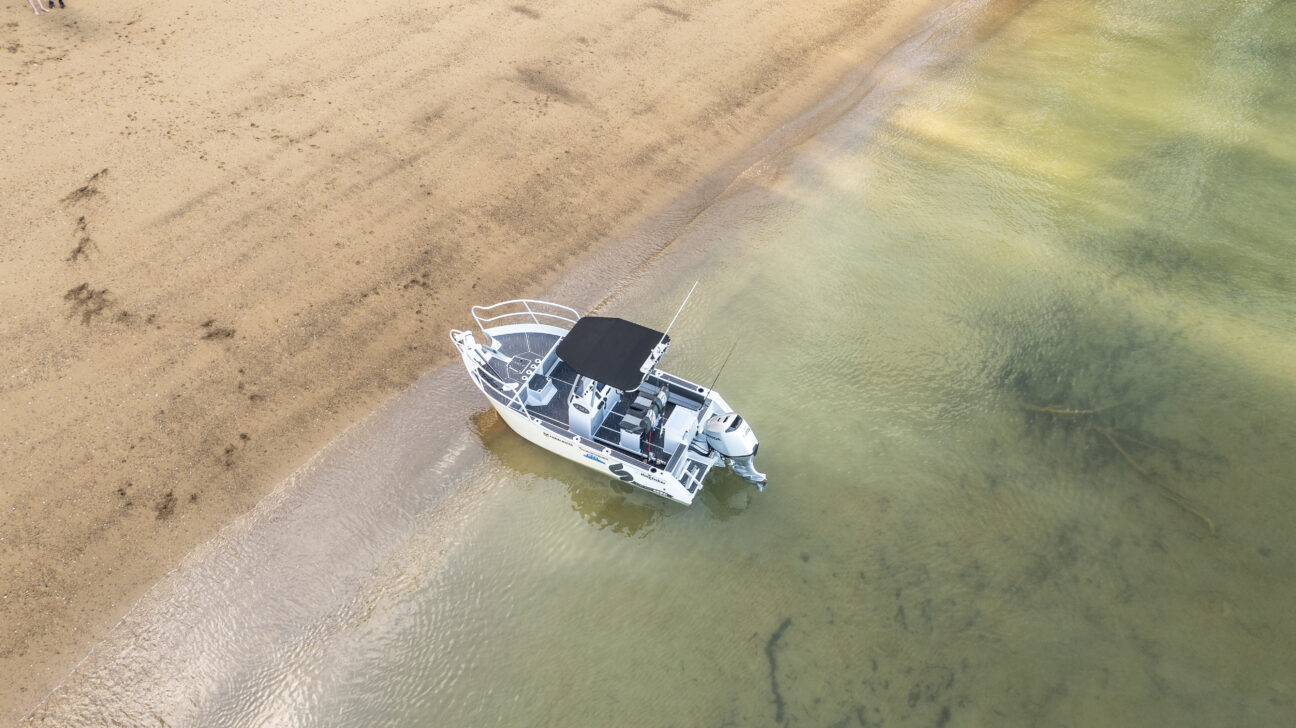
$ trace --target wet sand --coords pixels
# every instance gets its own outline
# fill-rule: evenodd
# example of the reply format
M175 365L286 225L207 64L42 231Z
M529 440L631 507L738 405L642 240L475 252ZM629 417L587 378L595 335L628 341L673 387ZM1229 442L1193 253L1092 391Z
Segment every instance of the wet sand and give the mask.
M5 233L0 251L0 480L0 722L8 723L32 707L162 574L258 500L342 429L450 355L445 329L463 323L468 305L539 292L567 264L684 198L702 206L741 157L905 37L935 3L815 0L790 5L722 0L704 3L434 2L425 7L309 2L284 5L233 5L206 0L188 4L75 5L37 17L15 4L1 26L0 215Z

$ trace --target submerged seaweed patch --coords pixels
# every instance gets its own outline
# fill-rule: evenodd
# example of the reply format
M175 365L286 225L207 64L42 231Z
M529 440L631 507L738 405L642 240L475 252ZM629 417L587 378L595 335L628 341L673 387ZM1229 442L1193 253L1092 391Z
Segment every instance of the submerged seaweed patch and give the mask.
M1173 353L1180 331L1169 327L1154 328L1138 324L1129 313L1099 312L1069 296L1059 295L1039 306L1008 309L989 316L979 327L994 341L981 371L991 388L1019 403L1028 436L1041 441L1058 438L1069 440L1072 453L1083 453L1099 440L1075 419L1064 415L1077 413L1092 414L1103 425L1120 428L1154 440L1151 424L1158 406L1176 394L1177 380L1171 373ZM1087 453L1075 464L1085 470L1103 465Z
M1201 246L1192 241L1173 235L1158 227L1147 226L1132 228L1121 232L1107 241L1106 247L1116 259L1119 268L1134 273L1155 289L1177 281L1190 282L1195 285L1208 284L1223 287L1232 286L1232 280L1223 267L1203 259Z
M776 711L775 721L780 724L784 724L785 710L785 702L780 690L777 673L776 649L779 641L791 623L791 617L784 620L766 643L765 651L769 666L771 685Z
M1167 409L1188 398L1184 389L1192 362L1178 343L1183 330L1175 325L1151 326L1135 318L1131 310L1107 305L1082 305L1070 295L1057 294L1037 307L1010 308L988 316L979 325L993 342L981 373L991 389L1005 395L1019 413L1024 441L1037 443L1047 453L1049 461L1078 473L1097 473L1117 466L1155 484L1162 496L1199 518L1213 535L1214 523L1203 511L1166 480L1186 473L1185 460L1203 457L1163 432Z

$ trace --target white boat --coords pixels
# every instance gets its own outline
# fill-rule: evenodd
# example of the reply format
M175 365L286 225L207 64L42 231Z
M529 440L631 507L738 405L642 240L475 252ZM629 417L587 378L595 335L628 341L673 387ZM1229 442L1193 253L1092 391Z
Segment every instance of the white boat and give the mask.
M483 340L470 331L452 330L450 334L472 380L507 424L522 437L559 455L669 499L688 505L696 498L711 467L724 463L763 490L767 478L752 466L759 443L751 428L714 390L655 368L670 344L669 335L620 318L581 316L571 307L544 301L520 299L471 308Z

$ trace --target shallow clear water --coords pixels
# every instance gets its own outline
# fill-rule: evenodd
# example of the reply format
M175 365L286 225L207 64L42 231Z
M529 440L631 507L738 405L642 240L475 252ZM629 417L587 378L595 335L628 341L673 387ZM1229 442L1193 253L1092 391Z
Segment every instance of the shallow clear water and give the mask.
M599 310L663 326L695 278L702 282L676 328L664 368L707 382L735 339L739 345L717 388L755 425L771 486L761 494L729 474L714 475L693 508L666 503L535 448L500 425L457 370L441 371L346 437L251 518L191 559L188 570L140 610L36 716L164 717L169 725L1212 725L1290 725L1296 718L1296 541L1291 530L1296 451L1296 3L1230 1L1210 7L1138 0L1080 3L1040 0L959 61L928 69L898 96L872 95L839 122L749 173Z

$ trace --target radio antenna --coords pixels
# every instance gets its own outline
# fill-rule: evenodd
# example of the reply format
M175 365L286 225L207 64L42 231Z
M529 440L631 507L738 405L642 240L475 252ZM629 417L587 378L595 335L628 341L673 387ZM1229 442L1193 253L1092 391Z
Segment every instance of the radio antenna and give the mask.
M698 284L696 280L692 287L666 329L663 333L667 334L675 322L687 303Z

